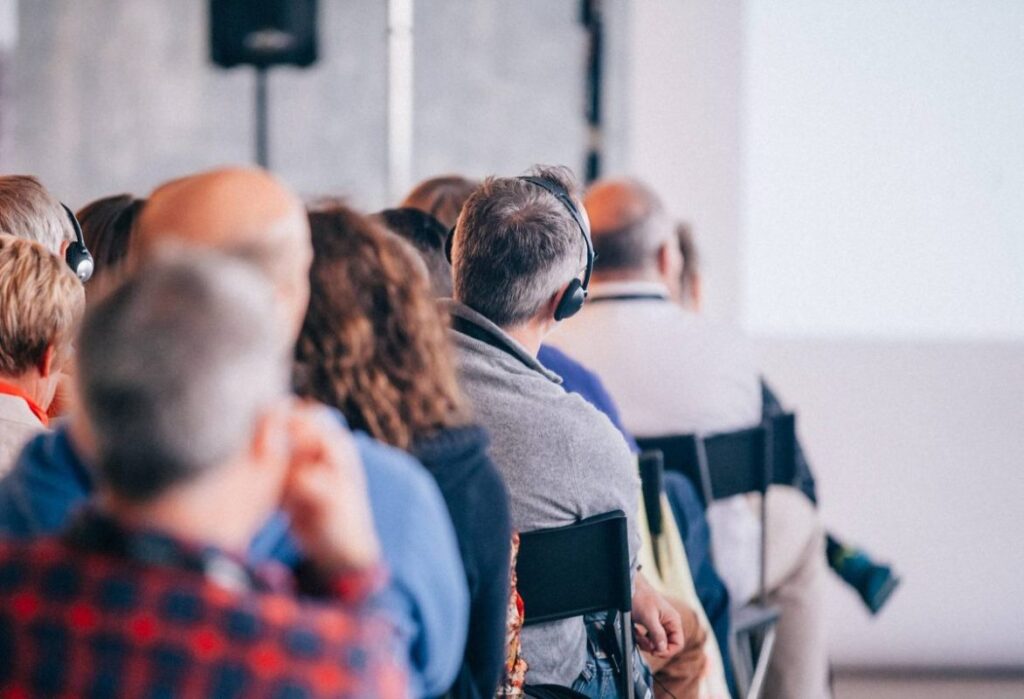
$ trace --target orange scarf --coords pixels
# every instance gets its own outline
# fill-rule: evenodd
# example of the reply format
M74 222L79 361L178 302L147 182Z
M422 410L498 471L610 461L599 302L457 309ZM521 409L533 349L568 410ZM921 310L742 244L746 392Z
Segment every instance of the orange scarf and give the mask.
M49 419L45 411L29 396L24 391L18 387L0 380L0 394L8 395L21 398L25 401L28 407L45 428L49 426Z

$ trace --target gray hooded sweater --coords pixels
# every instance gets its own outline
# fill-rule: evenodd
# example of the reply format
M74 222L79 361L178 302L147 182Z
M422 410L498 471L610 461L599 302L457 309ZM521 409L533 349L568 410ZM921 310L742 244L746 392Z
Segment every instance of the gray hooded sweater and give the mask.
M487 334L488 342L454 330L452 336L458 355L461 386L473 406L475 420L487 429L491 438L490 455L508 488L513 529L522 532L567 525L587 517L618 509L627 513L630 533L630 551L634 566L640 541L636 523L640 484L636 462L624 440L608 418L577 395L563 390L560 377L546 369L520 344L480 314L453 300L447 307L456 323L469 323ZM522 653L529 666L527 681L532 684L557 684L569 687L582 672L586 659L586 635L582 619L572 619L524 628L522 635Z

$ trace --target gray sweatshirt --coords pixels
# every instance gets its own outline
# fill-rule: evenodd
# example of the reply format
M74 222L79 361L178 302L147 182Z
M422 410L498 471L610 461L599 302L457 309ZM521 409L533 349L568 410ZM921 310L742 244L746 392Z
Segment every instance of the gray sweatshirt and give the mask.
M480 314L457 302L449 302L449 312L487 332L493 344L452 330L460 366L460 384L473 406L475 419L489 431L491 439L490 455L508 487L513 528L521 532L567 525L590 516L617 509L626 512L630 531L630 552L634 565L640 540L636 522L640 483L635 460L624 440L608 418L577 395L565 392L558 376L545 369L525 348ZM522 633L522 653L529 666L528 683L571 685L584 668L586 657L586 633L581 618L528 627Z

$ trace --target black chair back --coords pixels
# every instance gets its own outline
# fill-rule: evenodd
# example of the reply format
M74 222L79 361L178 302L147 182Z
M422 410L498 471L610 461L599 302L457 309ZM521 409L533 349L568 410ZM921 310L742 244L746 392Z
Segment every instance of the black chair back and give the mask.
M664 457L661 451L653 450L642 452L639 456L639 466L642 488L643 499L649 530L653 537L660 536L664 529L661 507L661 495L664 490Z
M623 612L631 612L631 590L627 527L624 512L616 511L594 516L568 526L522 533L516 567L518 590L523 600L526 626L580 616L594 612L613 610Z
M588 518L568 526L522 533L516 568L518 591L524 603L524 626L561 620L604 611L619 614L620 689L623 697L633 699L633 644L631 615L632 599L627 525L625 515L620 509ZM609 615L610 624L615 615Z

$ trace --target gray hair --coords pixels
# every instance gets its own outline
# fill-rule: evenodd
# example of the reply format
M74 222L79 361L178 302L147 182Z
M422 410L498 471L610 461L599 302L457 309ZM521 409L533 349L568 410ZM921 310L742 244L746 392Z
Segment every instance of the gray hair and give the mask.
M58 200L34 177L21 175L0 176L0 232L40 243L52 252L59 255L64 242L75 240L75 233L65 211Z
M192 253L177 250L165 253L87 312L79 342L79 381L88 420L96 436L99 478L112 492L135 501L147 501L223 463L247 445L259 415L287 393L290 349L280 336L270 282L249 263L212 252Z
M667 243L677 245L674 226L657 194L648 186L635 179L624 178L620 180L609 180L597 183L589 192L587 196L607 184L625 187L633 199L636 213L630 218L621 219L615 222L602 222L592 219L592 238L596 256L595 272L646 270L656 264L658 251Z
M455 298L483 315L500 327L513 327L533 318L552 295L581 272L586 260L585 242L572 215L556 197L541 187L519 178L487 178L465 202L454 233L452 256ZM571 196L575 196L575 179L568 168L538 168L533 169L530 174L560 184Z

